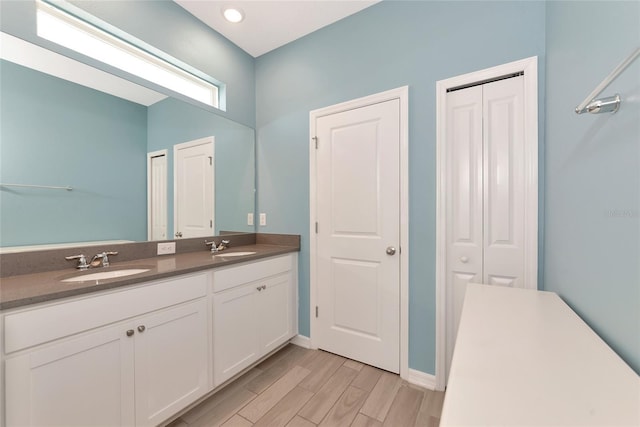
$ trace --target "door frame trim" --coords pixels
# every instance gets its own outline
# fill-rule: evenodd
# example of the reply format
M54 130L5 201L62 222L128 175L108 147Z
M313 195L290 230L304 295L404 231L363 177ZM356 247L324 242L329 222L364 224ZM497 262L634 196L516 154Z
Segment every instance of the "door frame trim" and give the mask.
M409 164L408 135L408 102L409 86L405 86L394 89L314 110L310 112L309 158L310 202L310 304L309 308L310 324L310 348L318 349L315 339L318 327L314 313L317 302L317 241L315 232L316 212L316 159L314 141L316 134L316 120L321 117L396 99L400 102L400 233L400 334L399 365L401 378L408 379L409 375L408 359L409 355L408 335L409 331L409 236L409 179L408 168Z
M212 217L212 233L215 232L215 165L215 136L211 136L173 145L173 223L173 227L171 239L176 239L175 233L178 227L178 199L177 195L178 181L178 176L176 172L178 169L178 150L211 143L213 160L212 187L213 191L212 204L213 219Z
M513 73L524 72L524 99L525 177L525 221L524 250L525 254L524 275L526 288L537 289L538 251L538 65L537 56L535 56L435 82L437 107L436 111L437 133L436 154L437 158L436 173L436 348L436 390L444 390L446 373L446 209L446 180L447 172L445 135L446 123L446 89L492 79Z
M147 240L152 240L152 214L151 216L152 206L151 167L152 158L157 157L164 156L166 160L167 168L164 178L165 182L165 199L168 205L168 168L169 162L167 149L160 150L147 153ZM165 237L168 237L168 224L165 224ZM167 210L168 206L166 206Z

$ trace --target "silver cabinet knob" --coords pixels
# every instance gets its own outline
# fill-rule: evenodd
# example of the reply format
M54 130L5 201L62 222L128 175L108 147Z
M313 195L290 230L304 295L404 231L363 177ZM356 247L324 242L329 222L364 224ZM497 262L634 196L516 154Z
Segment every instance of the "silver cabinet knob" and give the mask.
M128 330L126 331L126 335L129 337L133 336L134 334L135 333L133 329Z
M465 256L461 256L463 257L460 257L460 261L463 263L467 263L469 260L469 258Z
M145 327L144 325L141 325L137 327L137 330L142 333L143 332L144 332L146 328Z
M179 231L175 233L175 237L177 238L181 238L183 236L182 232L179 232Z
M259 291L263 290L262 289L262 286L258 286L256 289Z
M386 254L389 255L394 255L396 252L396 248L392 246L390 246L386 248Z

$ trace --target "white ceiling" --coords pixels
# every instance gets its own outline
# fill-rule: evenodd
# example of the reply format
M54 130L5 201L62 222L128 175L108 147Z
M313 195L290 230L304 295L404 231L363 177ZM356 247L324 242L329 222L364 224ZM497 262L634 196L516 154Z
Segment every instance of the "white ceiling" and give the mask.
M376 3L381 0L283 0L279 1L261 0L173 0L179 5L206 24L254 57L259 56L330 24L364 9ZM227 22L222 15L222 7L231 6L241 9L244 13L245 17L242 22L235 24Z

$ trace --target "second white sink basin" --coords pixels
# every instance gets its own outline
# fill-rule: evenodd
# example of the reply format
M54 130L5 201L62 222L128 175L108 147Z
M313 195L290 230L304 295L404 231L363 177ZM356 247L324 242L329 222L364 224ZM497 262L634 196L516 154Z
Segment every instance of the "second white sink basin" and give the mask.
M133 268L129 269L125 269L104 271L93 273L81 275L69 278L63 279L62 282L77 282L86 281L101 280L117 278L143 273L148 271L151 269L139 268Z
M252 255L256 253L255 251L246 251L244 252L239 252L217 253L213 256L230 257L234 257Z

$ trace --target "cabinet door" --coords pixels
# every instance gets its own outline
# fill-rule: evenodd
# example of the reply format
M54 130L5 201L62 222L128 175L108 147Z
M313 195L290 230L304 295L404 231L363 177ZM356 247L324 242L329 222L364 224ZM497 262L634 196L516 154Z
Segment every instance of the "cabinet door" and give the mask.
M262 320L256 311L256 300L259 284L255 283L238 287L214 294L213 299L213 333L214 339L213 348L214 386L219 385L258 359L258 331Z
M263 355L275 349L292 337L293 333L292 326L293 307L292 294L292 286L291 275L288 273L262 281L263 288L258 295L258 301L256 315L260 320L259 324L260 328L260 355Z
M133 361L134 339L126 335L127 325L120 325L105 327L78 338L56 342L43 348L5 360L6 388L6 421L8 426L18 425L31 426L110 426L134 424L134 404Z
M135 380L136 426L156 425L208 392L208 368L207 311L206 298L137 318L135 325Z

